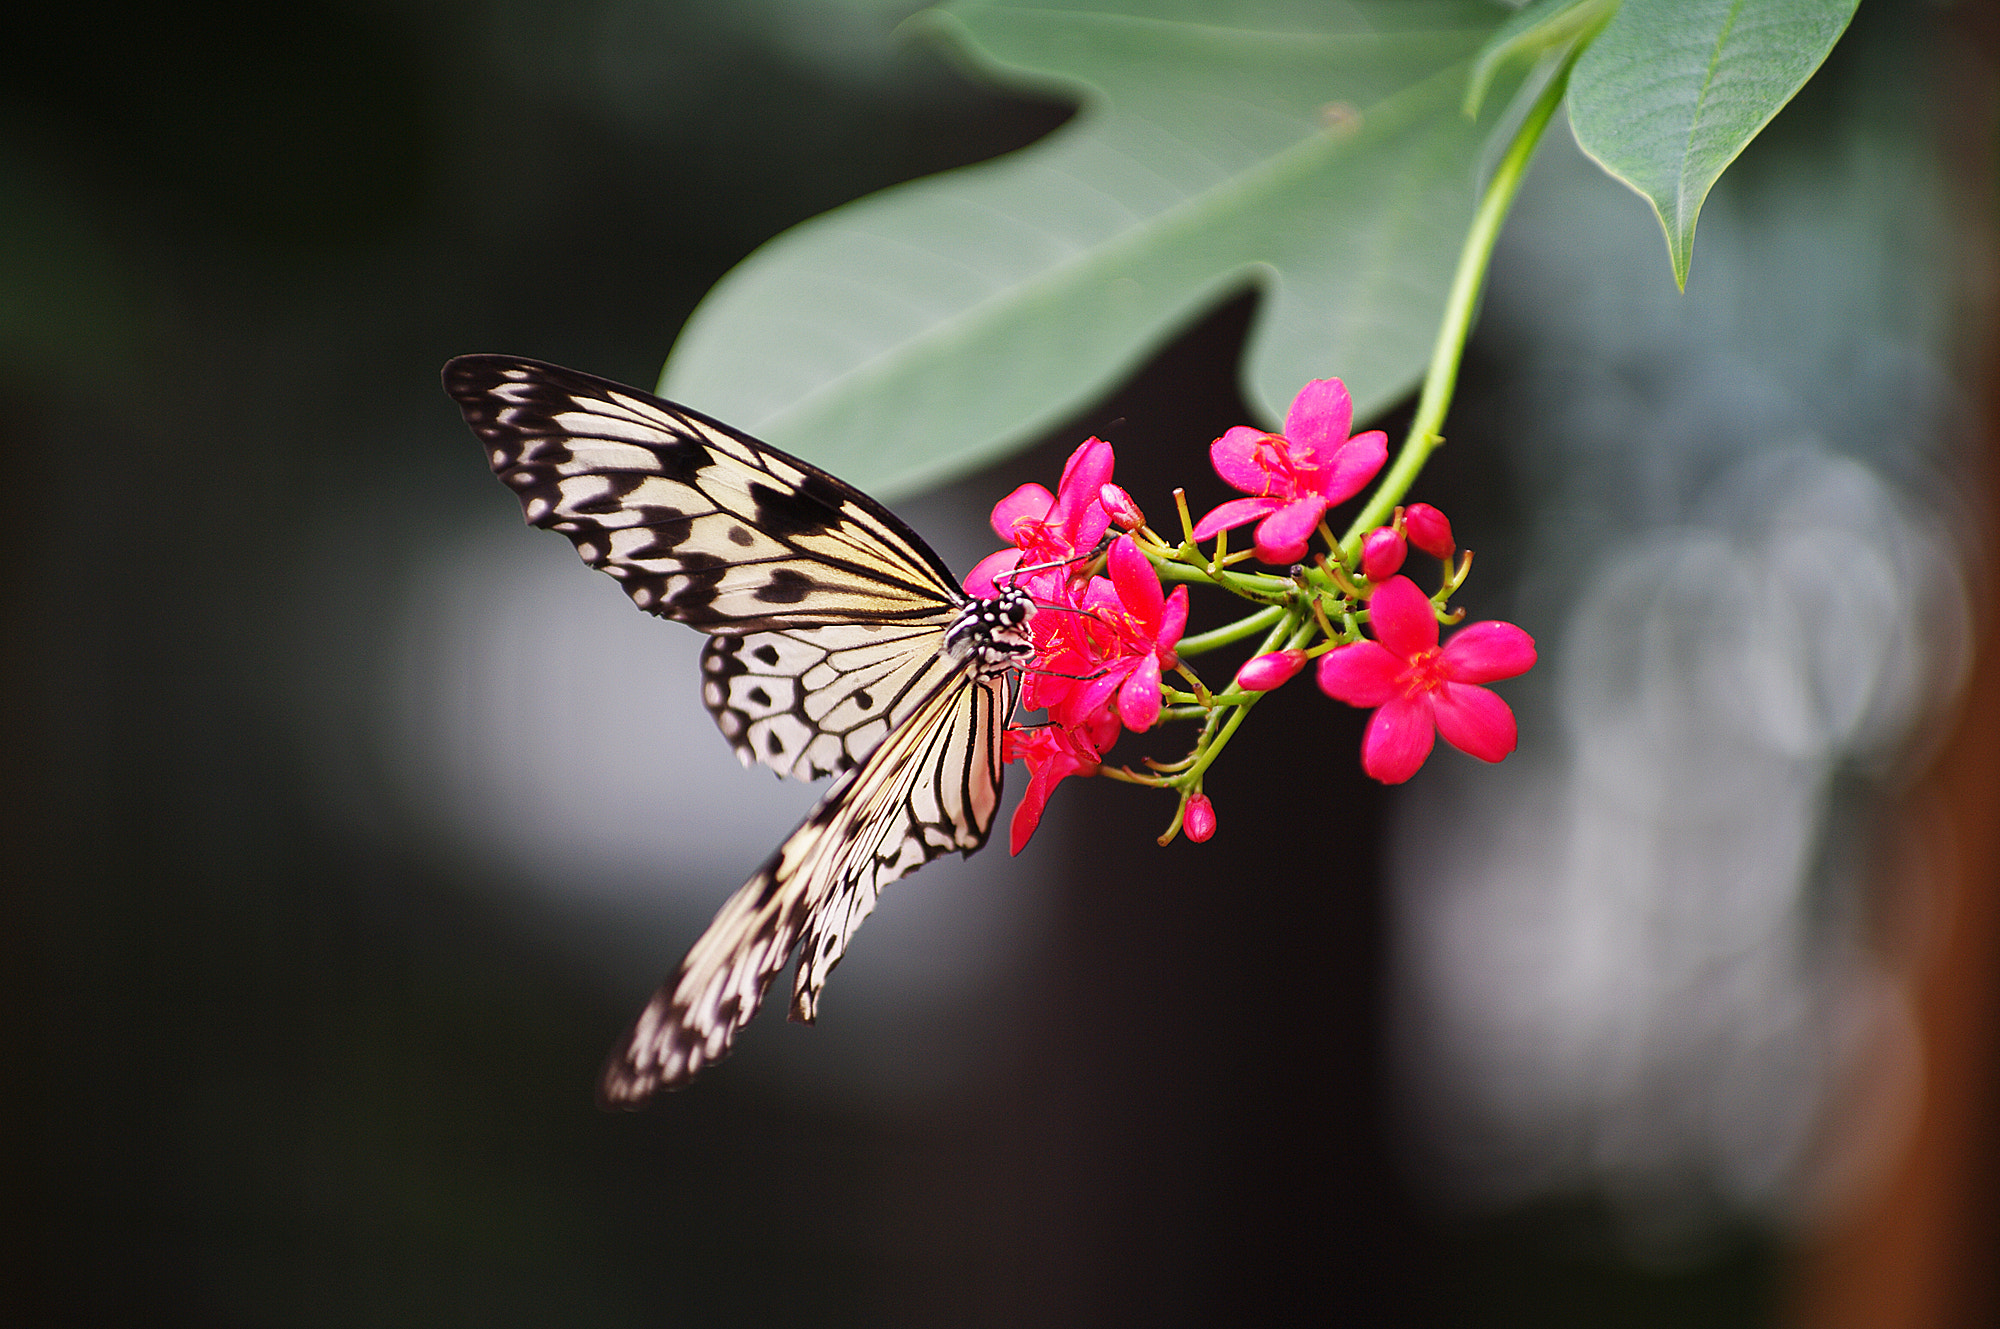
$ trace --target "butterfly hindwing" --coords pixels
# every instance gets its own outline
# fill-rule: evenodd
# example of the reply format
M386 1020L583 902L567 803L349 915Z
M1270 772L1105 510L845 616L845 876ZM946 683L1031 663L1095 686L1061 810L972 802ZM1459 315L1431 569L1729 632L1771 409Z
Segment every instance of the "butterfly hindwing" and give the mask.
M971 852L985 844L1001 793L1000 735L1013 709L1017 689L1010 674L985 674L967 660L939 683L860 767L840 779L766 864L723 906L676 972L653 996L605 1067L599 1098L609 1106L636 1106L661 1089L676 1087L726 1052L803 937L792 1017L811 1022L821 987L884 886L948 851Z
M847 624L711 637L702 654L703 701L746 766L756 761L793 778L812 779L847 771L860 763L933 687L942 671L956 666L939 654L944 632L916 624Z
M859 864L852 877L831 877L842 888L823 891L824 903L809 915L799 954L790 1018L811 1024L816 1017L819 993L861 921L872 911L881 888L939 856L955 850L968 855L985 845L1002 791L1001 735L1014 709L1017 693L1014 676L1004 675L963 686L939 716L897 731L912 736L899 778L858 794L844 818L852 843L845 848L845 863L814 864L820 874L844 872Z

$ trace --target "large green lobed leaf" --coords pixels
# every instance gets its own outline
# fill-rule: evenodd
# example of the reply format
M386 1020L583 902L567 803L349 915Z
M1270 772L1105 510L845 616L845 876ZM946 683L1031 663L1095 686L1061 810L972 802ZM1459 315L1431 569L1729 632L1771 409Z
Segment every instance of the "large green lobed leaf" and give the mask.
M1850 21L1859 0L1627 0L1575 66L1569 87L1569 113L1578 144L1608 172L1650 200L1663 226L1676 282L1685 288L1699 210L1720 174L1816 71Z
M1474 208L1479 149L1507 97L1489 97L1484 121L1459 113L1471 59L1507 12L1482 0L1364 0L1348 5L1107 2L1095 5L966 3L930 15L934 26L974 68L1005 84L1076 97L1082 110L1056 134L1006 158L885 191L795 228L758 250L713 290L690 321L663 373L663 390L882 493L910 489L994 459L1098 398L1162 342L1227 296L1254 285L1262 292L1245 371L1246 395L1274 420L1306 379L1338 375L1347 381L1362 418L1389 405L1416 381L1429 352L1456 254Z

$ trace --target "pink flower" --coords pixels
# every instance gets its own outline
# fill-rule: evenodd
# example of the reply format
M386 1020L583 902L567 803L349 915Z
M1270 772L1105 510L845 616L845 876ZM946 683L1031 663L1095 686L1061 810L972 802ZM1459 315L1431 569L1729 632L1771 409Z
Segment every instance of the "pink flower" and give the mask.
M1381 583L1399 571L1406 559L1406 545L1404 539L1392 527L1376 527L1363 538L1361 558L1363 572L1372 582Z
M1386 435L1379 430L1348 438L1353 410L1349 394L1339 379L1310 381L1295 398L1288 413L1283 434L1271 434L1245 426L1234 427L1211 445L1211 460L1218 474L1232 486L1255 497L1229 501L1208 512L1195 527L1195 539L1206 540L1221 532L1261 518L1254 539L1257 556L1266 563L1285 565L1301 560L1308 541L1329 508L1361 491L1375 476L1386 460Z
M1195 843L1207 842L1214 834L1216 829L1216 818L1212 804L1205 794L1197 792L1190 797L1183 819L1183 830L1189 840Z
M1100 750L1091 745L1086 734L1054 724L1030 728L1009 728L1003 738L1003 757L1006 762L1025 761L1029 771L1029 784L1022 802L1018 807L1010 826L1010 854L1018 855L1032 837L1054 788L1071 774L1094 775L1100 766Z
M1065 706L1051 710L1051 717L1073 724L1114 700L1116 713L1126 728L1146 730L1156 722L1162 705L1161 689L1162 671L1177 664L1175 649L1185 629L1188 611L1187 587L1178 585L1171 596L1165 595L1157 573L1129 534L1113 541L1108 558L1109 579L1093 578L1082 605L1087 615L1076 616L1075 651L1091 668L1065 671L1095 674L1072 691Z
M1428 504L1419 503L1406 507L1403 516L1403 526L1410 542L1423 551L1441 559L1449 559L1455 551L1455 544L1449 522L1441 511Z
M1023 485L996 504L992 512L992 526L998 536L1016 547L996 552L980 562L964 580L967 591L986 598L996 593L996 582L1020 565L1063 564L1094 550L1111 524L1099 495L1110 480L1115 460L1111 445L1093 437L1077 449L1066 463L1056 495L1035 482ZM1055 567L1042 582L1060 583L1062 570Z
M1307 659L1306 651L1299 649L1289 649L1256 656L1247 662L1237 671L1233 686L1244 691L1263 692L1272 690L1288 681L1302 669Z
M1537 656L1532 638L1515 624L1482 621L1461 629L1439 650L1439 627L1429 599L1406 577L1396 576L1381 584L1368 603L1376 640L1343 645L1320 658L1319 686L1332 698L1360 707L1378 707L1365 730L1361 760L1367 774L1384 783L1401 783L1415 774L1430 753L1436 732L1462 751L1489 762L1498 762L1517 746L1517 726L1511 710L1496 694L1476 684L1517 676L1533 666Z

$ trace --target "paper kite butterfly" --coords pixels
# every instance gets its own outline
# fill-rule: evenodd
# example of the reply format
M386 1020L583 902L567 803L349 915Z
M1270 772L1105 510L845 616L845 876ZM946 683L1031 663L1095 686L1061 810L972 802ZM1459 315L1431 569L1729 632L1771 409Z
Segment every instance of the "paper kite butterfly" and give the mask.
M516 493L528 522L567 535L587 564L616 578L640 608L710 633L700 662L704 703L741 759L795 778L838 777L800 826L727 902L608 1059L598 1092L605 1106L636 1107L722 1057L796 947L799 954L790 1018L811 1023L823 984L883 887L950 850L968 854L985 844L1001 797L1001 737L1018 701L1018 670L1033 653L1028 592L1004 586L994 598L969 597L929 545L879 503L829 474L698 413L596 377L527 359L477 354L448 362L443 382L483 443L493 472Z

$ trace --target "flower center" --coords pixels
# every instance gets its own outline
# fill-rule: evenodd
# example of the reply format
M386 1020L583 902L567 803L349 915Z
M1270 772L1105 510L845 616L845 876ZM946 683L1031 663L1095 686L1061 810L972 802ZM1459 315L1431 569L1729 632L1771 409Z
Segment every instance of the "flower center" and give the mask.
M1266 434L1258 441L1256 463L1266 476L1263 496L1294 496L1302 492L1301 474L1319 470L1315 458L1304 454L1282 435Z
M1406 695L1411 697L1440 690L1449 679L1443 662L1442 647L1433 647L1418 652L1409 658L1406 666L1399 679Z

